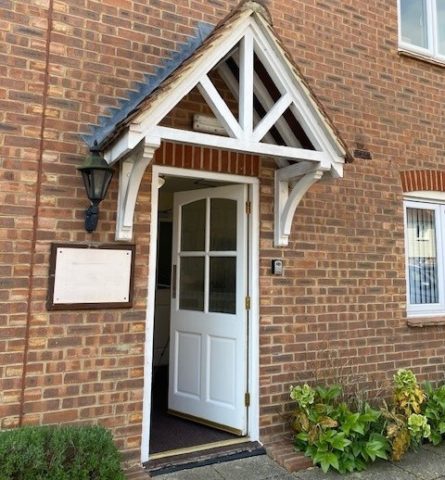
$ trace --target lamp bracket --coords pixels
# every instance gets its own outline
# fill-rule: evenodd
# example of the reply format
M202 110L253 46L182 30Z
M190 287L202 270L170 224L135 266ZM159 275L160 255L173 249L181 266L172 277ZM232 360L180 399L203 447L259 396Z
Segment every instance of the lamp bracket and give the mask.
M86 209L85 216L85 230L89 233L91 233L96 230L98 222L99 211L98 204L94 203L93 203Z
M318 181L329 168L320 162L302 161L301 162L290 164L275 171L275 210L274 233L275 246L287 246L293 219L296 209L303 197L312 185Z
M115 236L116 240L127 241L131 241L133 234L133 228L134 214L136 203L138 193L143 176L147 167L151 162L155 152L159 147L161 142L160 138L146 137L143 142L136 147L128 157L120 162L118 201L116 232Z

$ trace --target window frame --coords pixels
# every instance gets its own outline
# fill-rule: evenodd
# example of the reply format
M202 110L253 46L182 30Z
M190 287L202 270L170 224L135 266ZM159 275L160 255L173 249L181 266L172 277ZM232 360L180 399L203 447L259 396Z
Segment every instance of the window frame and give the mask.
M404 228L405 250L405 266L407 317L431 316L439 316L445 314L445 251L442 245L445 238L445 202L441 199L427 199L422 195L417 198L413 197L405 197L404 202ZM432 304L410 304L411 292L409 266L408 230L407 211L408 208L432 210L435 212L435 224L436 246L438 281L438 288L439 302Z
M402 0L398 0L398 42L399 50L407 52L411 52L421 56L433 59L445 63L445 53L439 53L439 41L438 18L437 11L438 13L437 0L426 0L426 11L427 33L428 48L426 48L403 41L402 36L402 25L401 4Z

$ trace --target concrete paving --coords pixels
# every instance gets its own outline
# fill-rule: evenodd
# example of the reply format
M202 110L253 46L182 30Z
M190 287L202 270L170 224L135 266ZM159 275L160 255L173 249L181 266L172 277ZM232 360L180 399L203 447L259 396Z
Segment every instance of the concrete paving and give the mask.
M291 474L287 472L265 455L206 466L185 470L178 472L154 477L155 480L338 480L344 478L351 480L445 480L445 445L437 447L429 445L420 448L417 452L410 452L399 462L395 463L379 461L373 464L364 472L357 472L345 475L329 472L325 474L318 468L312 468Z

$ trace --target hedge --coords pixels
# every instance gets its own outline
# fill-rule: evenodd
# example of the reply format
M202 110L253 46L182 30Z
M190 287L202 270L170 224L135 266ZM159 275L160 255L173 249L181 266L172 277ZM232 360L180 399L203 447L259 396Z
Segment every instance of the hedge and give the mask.
M0 431L0 480L125 480L120 463L120 454L113 442L111 433L102 427L98 426L40 426L38 427L26 427L5 431Z

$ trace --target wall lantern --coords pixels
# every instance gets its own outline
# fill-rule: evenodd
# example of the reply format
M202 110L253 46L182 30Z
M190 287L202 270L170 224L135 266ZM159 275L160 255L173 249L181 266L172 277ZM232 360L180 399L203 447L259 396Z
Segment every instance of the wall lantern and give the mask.
M106 194L113 175L113 170L99 153L99 149L95 141L94 147L90 148L90 153L84 162L82 166L78 168L82 175L87 195L91 203L90 207L86 210L85 221L85 230L90 233L94 231L97 226L99 210L98 205L104 198Z

